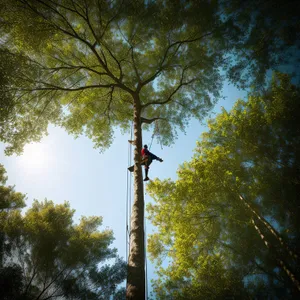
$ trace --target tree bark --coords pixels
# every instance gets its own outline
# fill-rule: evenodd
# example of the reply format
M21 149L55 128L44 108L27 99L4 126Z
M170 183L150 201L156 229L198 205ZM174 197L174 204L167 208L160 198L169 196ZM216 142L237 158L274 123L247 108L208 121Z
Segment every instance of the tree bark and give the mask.
M283 269L286 274L295 286L300 293L300 283L288 266L284 262L276 253L275 249L274 248L266 239L264 235L261 231L258 226L255 222L253 218L252 217L251 221L254 227L258 233L265 245L270 251L270 252L273 256L280 267L281 268Z
M138 95L134 95L134 140L135 144L134 155L134 200L132 208L131 219L130 244L128 263L127 285L126 292L126 299L142 300L145 299L145 256L144 233L144 197L143 184L142 169L140 163L140 154L142 147L141 110L140 101Z

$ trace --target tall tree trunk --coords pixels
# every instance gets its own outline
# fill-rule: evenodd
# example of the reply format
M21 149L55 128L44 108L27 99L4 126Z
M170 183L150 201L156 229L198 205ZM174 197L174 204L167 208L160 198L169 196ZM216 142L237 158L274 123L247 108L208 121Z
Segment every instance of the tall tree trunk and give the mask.
M261 221L280 244L285 251L294 259L296 260L298 259L298 255L289 248L289 247L281 237L280 235L272 225L263 217L255 210L243 196L239 194L239 197L246 207L250 209L253 214L257 217L257 219Z
M130 299L141 300L145 299L145 267L144 260L145 262L144 233L144 199L143 184L142 169L140 163L140 154L142 147L141 111L139 97L135 95L134 100L134 139L135 143L134 156L134 200L132 208L131 219L130 244L130 249L128 261L128 269L127 282L126 299Z
M276 252L275 248L268 242L258 226L255 222L253 218L252 217L251 221L254 227L258 233L262 240L266 246L270 251L271 255L274 257L278 264L284 271L290 279L300 293L300 284L299 280L298 280L290 269L278 255Z

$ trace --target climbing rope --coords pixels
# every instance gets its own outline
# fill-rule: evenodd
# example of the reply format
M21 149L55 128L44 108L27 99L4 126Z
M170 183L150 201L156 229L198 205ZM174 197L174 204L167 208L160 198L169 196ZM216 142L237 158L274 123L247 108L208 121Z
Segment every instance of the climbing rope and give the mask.
M156 129L155 127L153 133L151 137L151 141L149 147L148 146L149 151L150 151L153 141L155 135L155 131ZM156 128L156 125L155 126Z
M149 151L150 151L153 141L153 140L155 136L156 134L157 136L158 128L157 121L155 121L155 124L152 136L151 135L151 140L149 148L148 146Z
M145 260L144 265L145 263L145 292L146 300L148 299L148 286L147 269L147 242L146 225L146 221L145 219L144 226L144 246Z
M128 260L130 249L129 241L130 232L130 228L131 210L131 194L132 196L131 189L132 179L130 174L128 173L130 172L126 172L127 176L126 191L126 261L128 264ZM131 166L132 162L132 146L130 142L128 145L128 166ZM131 133L130 140L132 140L133 134L133 123L131 126Z
M161 146L161 150L163 150L161 139L160 130L159 131L159 127L157 124L157 133L160 146Z
M151 135L151 140L149 148L149 152L150 151L153 141L154 137L157 136L160 145L162 150L163 150L161 139L160 131L159 129L158 122L156 119L155 124L152 136Z

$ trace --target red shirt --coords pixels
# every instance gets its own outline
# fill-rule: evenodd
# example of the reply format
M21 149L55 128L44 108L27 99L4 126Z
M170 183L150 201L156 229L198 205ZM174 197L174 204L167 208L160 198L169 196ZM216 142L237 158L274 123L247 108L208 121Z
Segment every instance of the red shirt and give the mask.
M149 155L150 151L149 153L148 149L144 148L141 150L141 155L144 156L145 156Z

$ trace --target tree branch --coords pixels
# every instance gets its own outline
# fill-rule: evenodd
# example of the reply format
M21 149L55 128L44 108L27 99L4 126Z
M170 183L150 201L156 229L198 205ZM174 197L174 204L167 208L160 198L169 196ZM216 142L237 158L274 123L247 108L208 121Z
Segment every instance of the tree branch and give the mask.
M26 286L26 287L25 291L23 295L25 296L26 295L31 284L33 280L37 273L36 272L36 266L34 266L33 271L33 273L30 279L30 280Z
M117 26L119 30L119 31L123 38L128 44L130 47L129 51L131 52L131 58L133 67L138 80L138 89L140 89L141 78L137 68L134 56L134 46L130 41L123 33L121 28L119 24L117 22Z
M130 49L131 53L131 57L134 70L136 74L138 81L138 86L140 90L141 87L141 78L137 68L136 63L134 57L134 52L133 50L134 48L133 45Z
M101 43L100 41L103 37L108 27L118 15L123 4L123 0L116 14L107 22L101 35L100 36L100 37L97 36L93 27L90 21L88 11L88 6L86 5L85 17L83 16L82 16L87 23L90 30L96 42L93 45L94 48L98 42L99 47L100 46L106 47L105 48L113 59L117 64L119 69L120 74L118 79L122 82L123 74L122 68L120 62L105 43ZM104 54L102 50L101 52L106 62L106 59Z
M58 273L54 278L40 293L36 299L37 300L41 299L40 298L51 285L62 275L67 268L66 266L65 268L64 268L59 272Z
M113 97L114 87L112 87L110 92L109 93L109 99L106 109L105 109L103 114L106 116L107 116L109 124L111 123L110 116L111 108L111 104L113 100Z
M62 278L58 284L57 283L55 289L52 293L52 294L47 297L43 298L43 300L47 300L52 298L55 297L61 297L65 295L64 293L57 295L54 294L57 293L60 288L61 290L61 285L67 278L71 273L73 270L74 269L70 269L68 273L63 277L65 278Z
M82 69L85 70L93 72L100 76L105 75L109 75L105 72L99 72L95 70L88 67L82 66L58 66L60 67L45 68L45 70L48 70L53 72L57 72L61 70L72 70L76 69L77 71Z
M144 109L149 106L152 105L163 105L169 103L172 99L172 97L182 88L180 87L186 86L190 84L196 80L196 78L194 78L187 82L181 82L174 91L170 94L168 98L163 101L155 101L149 102L143 105L142 104L142 109Z
M95 85L83 86L76 88L66 88L50 84L46 83L42 83L44 84L48 86L49 87L38 87L30 89L13 89L11 90L26 91L32 91L49 90L57 91L58 90L63 91L67 91L71 92L89 89L96 88L107 88L116 87L119 85L115 84L101 84Z
M41 0L36 0L40 3L46 7L50 9L61 18L62 18L63 22L71 29L71 32L65 29L48 18L41 12L37 9L31 5L25 0L24 2L29 8L48 22L50 21L51 25L57 30L80 41L88 47L96 57L100 64L104 69L107 73L109 77L115 81L117 84L118 82L119 87L133 95L133 91L128 87L121 82L120 78L117 78L109 69L107 65L101 58L99 54L96 50L95 47L97 45L91 43L85 39L80 36L79 35L64 15L63 15L56 9L50 5ZM106 25L108 27L109 23L113 21L117 15L114 15L109 21Z
M174 51L173 56L174 56L182 45L198 41L204 38L205 37L212 35L213 33L216 29L212 30L212 31L202 35L202 36L195 38L186 39L181 41L177 41L169 45L166 50L161 62L159 65L158 70L152 75L147 79L140 84L140 88L141 88L155 79L163 70L165 66L164 65L165 62L169 53L170 49L176 46L177 46L176 50Z
M157 120L168 120L165 118L157 117L150 119L148 119L141 117L141 123L151 124L152 123L156 121Z

